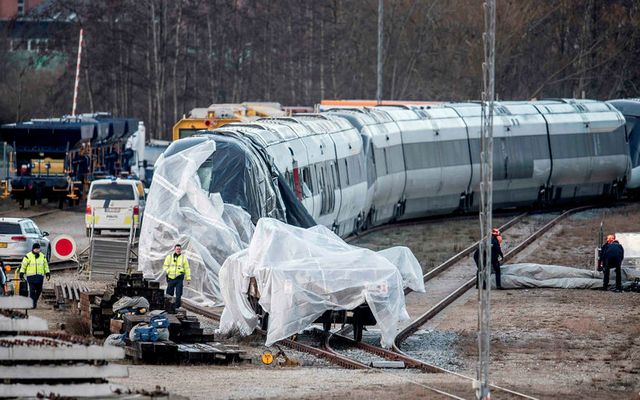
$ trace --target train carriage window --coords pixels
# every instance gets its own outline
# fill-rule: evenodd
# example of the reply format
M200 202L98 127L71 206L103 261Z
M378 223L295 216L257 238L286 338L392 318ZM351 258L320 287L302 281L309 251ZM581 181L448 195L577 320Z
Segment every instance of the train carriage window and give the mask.
M349 161L347 171L348 179L351 184L355 184L364 181L364 177L362 171L361 159L356 155L349 157Z
M333 182L333 189L341 187L340 185L340 181L339 176L336 171L336 166L334 162L330 162L329 164L332 178Z
M302 169L302 186L303 198L306 198L312 196L313 191L314 187L313 187L310 168L308 166L303 168Z
M382 159L384 163L384 173L387 174L391 173L389 159L388 150L386 147L382 149L383 151L383 157Z
M212 156L204 162L199 168L197 172L202 188L205 192L209 193L212 180L213 166L213 156Z
M288 186L293 190L294 190L294 185L293 174L287 169L284 174L285 180Z
M328 183L326 179L325 166L319 163L316 167L318 175L319 189L321 196L321 209L320 214L323 215L327 214L330 210L329 211L330 205L330 200Z
M405 168L402 164L403 160L401 152L401 149L400 145L394 145L396 146L389 147L386 152L386 159L388 171L390 174L399 172Z
M367 162L367 169L366 167L367 175L367 179L368 185L370 188L374 182L376 178L376 166L375 159L373 151L373 146L371 143L369 146L370 151L365 155Z
M344 161L344 172L343 176L345 177L344 181L347 187L348 186L350 185L349 172L348 174L349 169L349 165L347 159L349 158L345 158Z
M325 188L324 172L323 169L322 165L316 164L314 167L316 174L318 184L314 193L321 193Z
M388 174L387 167L385 153L384 149L376 148L374 147L373 155L375 162L374 162L376 169L376 175L380 177Z

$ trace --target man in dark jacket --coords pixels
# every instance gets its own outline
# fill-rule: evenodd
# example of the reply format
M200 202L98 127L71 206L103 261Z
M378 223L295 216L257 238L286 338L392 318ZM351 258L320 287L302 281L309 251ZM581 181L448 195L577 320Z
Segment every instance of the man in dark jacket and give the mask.
M604 269L604 255L608 246L615 240L615 235L608 235L607 238L606 242L604 243L599 251L598 258L598 271L603 271Z
M615 268L616 274L616 291L618 292L622 290L621 277L621 265L624 258L624 250L622 245L613 237L613 241L607 244L602 257L604 273L603 290L608 290L610 270Z
M497 228L493 228L492 232L491 241L491 265L493 272L496 276L496 285L497 289L502 289L501 283L501 279L500 262L503 258L503 254L501 248L502 236L501 238L500 232ZM477 267L476 282L476 288L478 288L479 276L480 262L479 264L480 251L478 247L474 253L473 257Z

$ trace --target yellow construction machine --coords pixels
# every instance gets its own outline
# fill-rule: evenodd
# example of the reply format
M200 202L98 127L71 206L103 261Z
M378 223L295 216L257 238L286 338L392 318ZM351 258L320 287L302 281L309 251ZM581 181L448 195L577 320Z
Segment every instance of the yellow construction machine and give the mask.
M172 135L173 141L183 138L188 137L201 130L211 130L232 122L248 122L259 118L278 117L287 116L291 114L291 110L285 109L279 103L271 102L245 102L236 104L213 104L206 108L194 108L190 113L186 115L174 125Z

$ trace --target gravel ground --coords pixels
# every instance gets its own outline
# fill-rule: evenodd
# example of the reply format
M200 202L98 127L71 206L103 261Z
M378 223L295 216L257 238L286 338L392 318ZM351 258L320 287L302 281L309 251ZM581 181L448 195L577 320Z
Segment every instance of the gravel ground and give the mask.
M582 399L639 398L640 384L640 293L614 293L591 290L532 289L528 290L508 290L492 292L492 350L491 379L500 384L543 398ZM518 255L513 262L531 262L564 265L593 269L593 253L599 225L604 216L605 232L640 232L640 204L629 204L620 207L596 209L576 214L554 228L551 232ZM427 329L441 334L453 332L459 338L454 344L463 366L461 372L473 375L477 356L476 330L477 324L477 292L473 289L427 325Z
M188 397L193 400L226 399L298 399L302 398L341 399L349 398L360 399L418 398L443 399L413 382L432 385L434 380L448 380L442 376L427 376L440 374L416 374L411 371L349 370L333 368L286 368L191 366L180 371L180 379L176 380L176 366L130 366L130 378L111 380L136 389L150 389L158 385L165 387L172 393Z
M479 239L479 223L476 216L468 216L448 221L436 220L417 225L397 227L392 226L388 228L365 235L354 240L351 244L377 251L394 246L406 246L410 248L420 263L424 274L439 265L453 255L461 251ZM516 215L512 214L508 216L498 215L494 218L496 226L502 225Z
M370 365L374 362L383 362L388 360L383 357L368 352L351 346L347 344L342 343L338 340L332 340L331 345L334 351L339 354L349 358L360 362L366 365Z
M464 371L465 363L461 357L458 345L461 336L457 333L452 331L428 330L419 330L402 344L401 349L412 357L422 360L427 361L432 364L451 371Z

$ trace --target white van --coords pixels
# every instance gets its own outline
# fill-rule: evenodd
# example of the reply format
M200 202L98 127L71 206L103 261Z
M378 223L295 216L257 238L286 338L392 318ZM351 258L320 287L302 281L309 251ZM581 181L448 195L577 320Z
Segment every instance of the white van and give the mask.
M116 231L123 230L127 231L133 226L138 230L145 205L145 196L144 185L139 180L119 179L100 179L92 182L89 191L85 219L87 236L91 236L91 229L93 223L94 235L99 235L104 230Z

